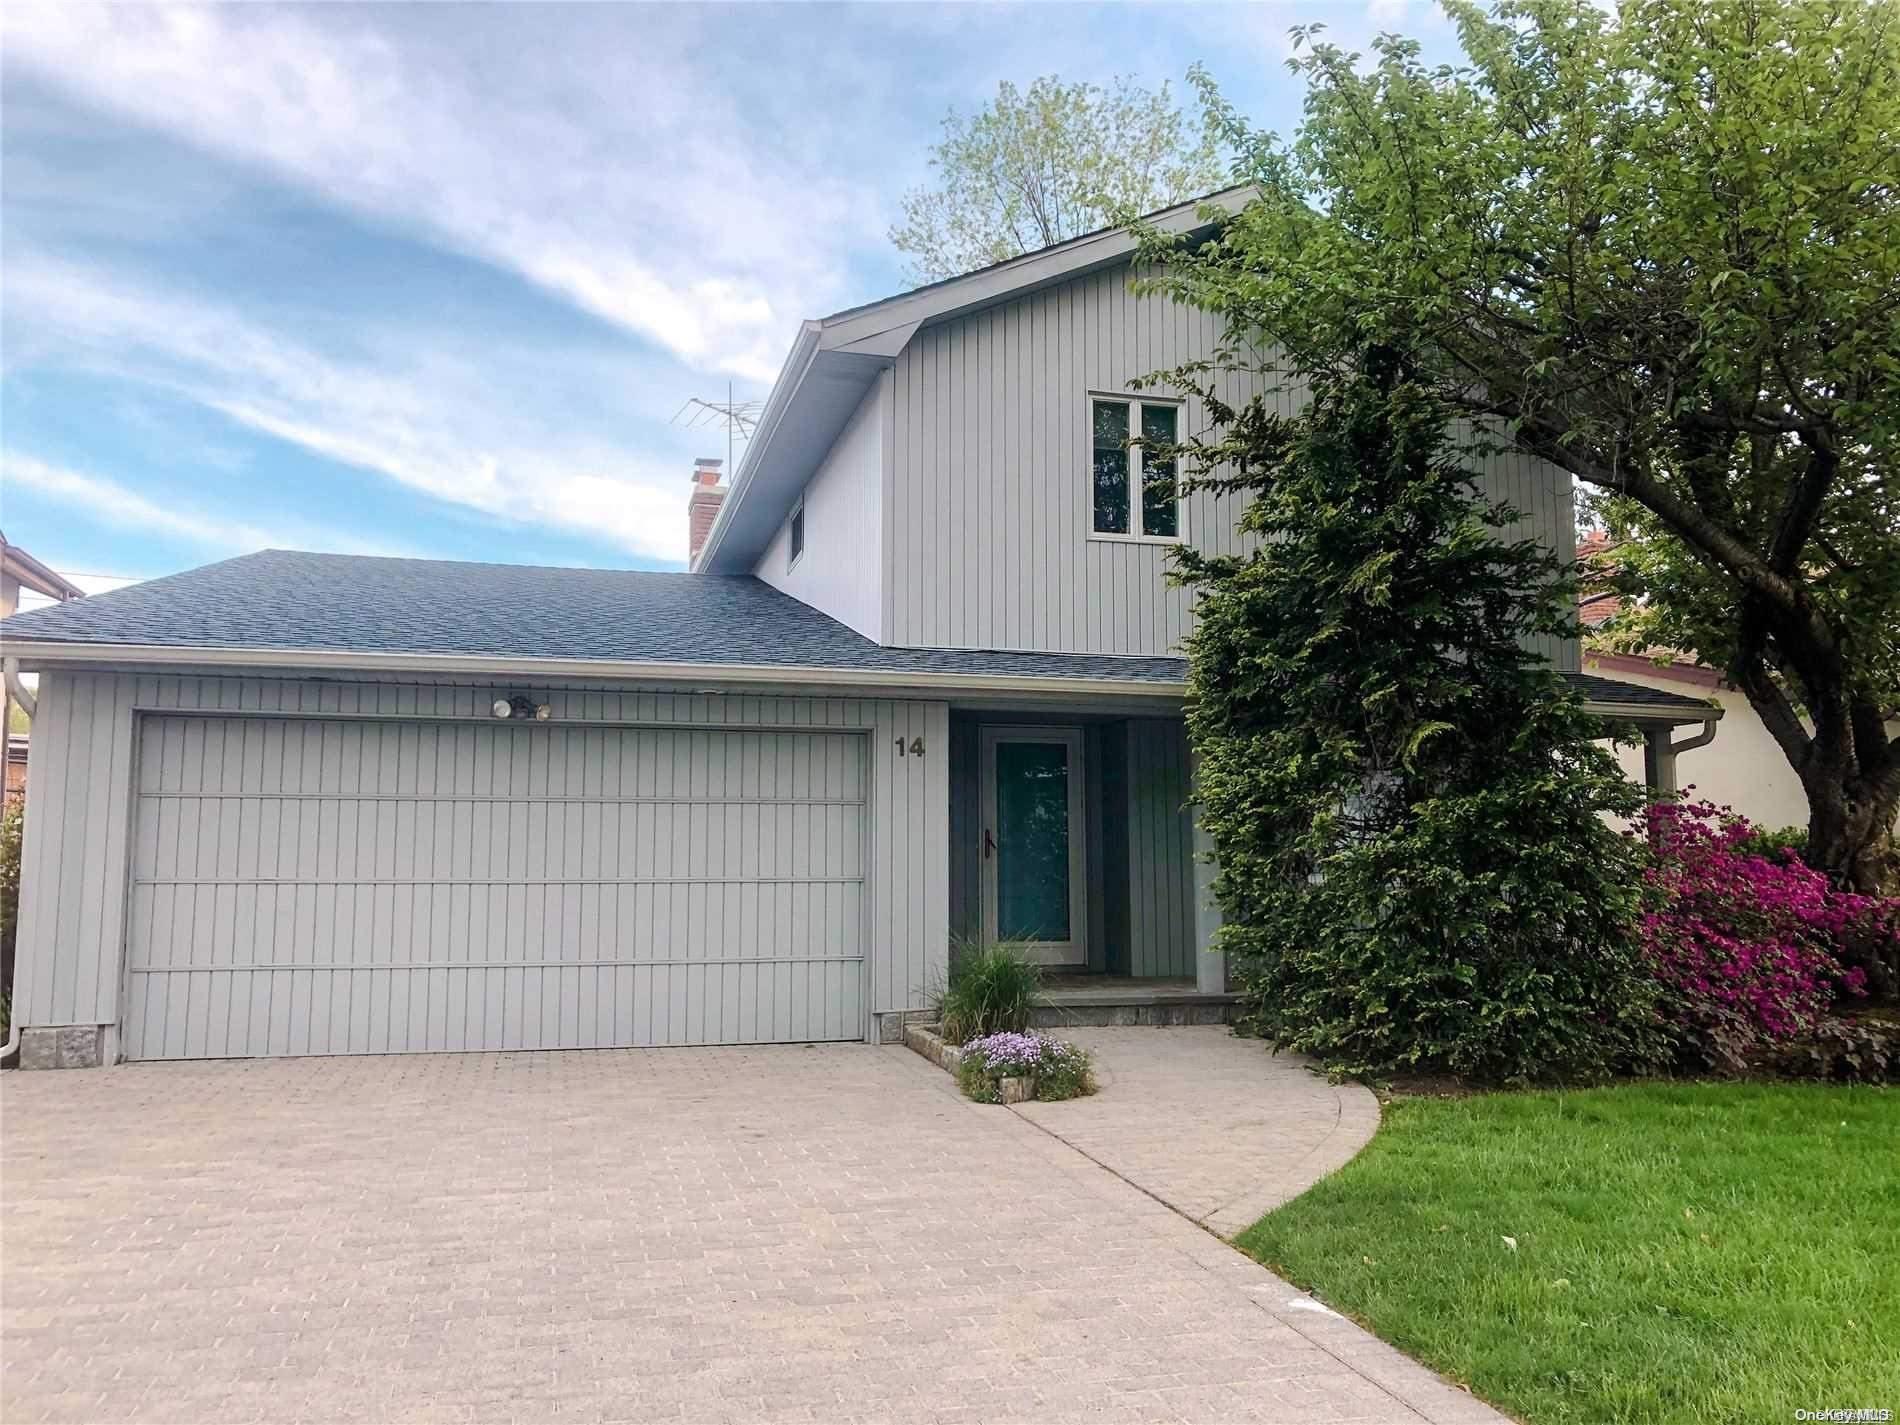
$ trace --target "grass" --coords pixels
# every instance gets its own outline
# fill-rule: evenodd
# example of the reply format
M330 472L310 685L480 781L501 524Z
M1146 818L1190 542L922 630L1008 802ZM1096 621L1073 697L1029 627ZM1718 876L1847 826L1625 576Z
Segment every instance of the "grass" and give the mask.
M1241 1234L1240 1248L1404 1350L1528 1423L1792 1421L1796 1408L1900 1408L1900 1091L1808 1085L1652 1084L1576 1092L1401 1100L1390 1106L1376 1140L1344 1170Z

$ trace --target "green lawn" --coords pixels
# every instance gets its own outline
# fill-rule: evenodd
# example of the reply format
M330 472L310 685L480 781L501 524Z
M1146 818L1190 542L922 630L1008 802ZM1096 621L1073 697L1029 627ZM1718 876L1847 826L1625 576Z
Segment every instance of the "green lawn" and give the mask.
M1791 1422L1796 1408L1900 1407L1900 1091L1816 1086L1687 1084L1630 1086L1573 1093L1497 1094L1459 1100L1405 1099L1389 1106L1378 1137L1346 1169L1240 1235L1243 1250L1511 1414L1530 1422Z

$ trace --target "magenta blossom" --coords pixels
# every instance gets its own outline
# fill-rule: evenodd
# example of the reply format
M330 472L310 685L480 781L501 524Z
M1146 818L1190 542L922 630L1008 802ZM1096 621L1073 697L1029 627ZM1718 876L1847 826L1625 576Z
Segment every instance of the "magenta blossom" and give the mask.
M1656 895L1642 926L1644 945L1660 982L1673 993L1665 1008L1685 1036L1685 1047L1713 1066L1740 1070L1754 1050L1811 1032L1838 996L1865 993L1865 972L1842 969L1835 948L1846 935L1871 933L1876 926L1897 924L1895 903L1842 891L1790 853L1764 856L1748 846L1755 830L1744 818L1708 802L1671 802L1653 804L1645 813L1653 860L1645 878Z

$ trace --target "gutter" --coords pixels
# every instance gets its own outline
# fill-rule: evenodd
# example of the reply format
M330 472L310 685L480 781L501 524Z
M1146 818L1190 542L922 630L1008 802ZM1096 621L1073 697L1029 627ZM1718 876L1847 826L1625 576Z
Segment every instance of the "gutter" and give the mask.
M8 685L32 717L31 694L17 686L17 671L21 655L32 665L107 664L162 668L218 667L286 673L371 672L523 678L599 679L694 684L729 683L956 694L1074 694L1181 701L1187 693L1185 682L1146 679L853 668L849 666L808 666L556 658L502 655L125 644L17 640L5 661ZM1584 710L1601 718L1648 723L1704 723L1709 739L1724 709L1687 700L1676 710L1649 703L1618 703L1585 699Z
M100 664L152 667L212 667L285 672L396 672L420 675L478 675L509 679L540 678L604 679L696 684L737 683L976 694L999 693L1087 694L1177 701L1185 695L1185 684L1153 680L771 665L548 658L501 655L392 653L354 651L17 641L31 665Z
M1725 710L1718 706L1685 699L1682 707L1673 710L1653 703L1612 703L1586 699L1584 703L1585 712L1608 719L1644 722L1669 721L1672 726L1700 722L1708 729L1704 741L1694 745L1703 745L1714 736L1714 723L1724 715Z
M62 602L67 602L84 597L84 591L25 550L9 541L0 532L0 563L13 565L12 571L22 585L49 598Z

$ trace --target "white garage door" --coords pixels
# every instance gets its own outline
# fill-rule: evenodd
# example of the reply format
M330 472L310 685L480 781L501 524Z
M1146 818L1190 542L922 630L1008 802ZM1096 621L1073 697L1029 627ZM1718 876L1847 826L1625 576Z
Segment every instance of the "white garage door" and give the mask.
M376 722L150 716L141 720L127 947L126 1054L141 1059L862 1039L865 771L862 737L846 732Z

